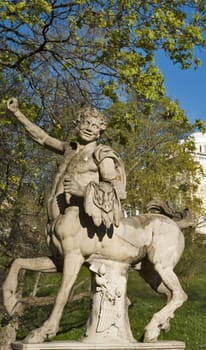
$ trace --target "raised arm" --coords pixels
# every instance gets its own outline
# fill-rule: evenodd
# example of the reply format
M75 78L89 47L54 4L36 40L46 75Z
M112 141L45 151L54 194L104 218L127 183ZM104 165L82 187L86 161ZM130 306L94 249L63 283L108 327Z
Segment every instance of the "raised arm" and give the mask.
M24 127L34 141L41 145L54 151L61 154L64 153L64 147L65 143L57 139L50 136L42 129L38 126L31 122L20 110L18 106L18 102L16 98L12 98L8 100L7 105L8 110L10 110Z

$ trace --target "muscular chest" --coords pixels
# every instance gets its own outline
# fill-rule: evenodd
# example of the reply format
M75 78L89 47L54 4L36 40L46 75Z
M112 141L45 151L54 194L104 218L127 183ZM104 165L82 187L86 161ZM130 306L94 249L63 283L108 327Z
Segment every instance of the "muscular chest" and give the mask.
M98 171L97 164L96 166L93 156L93 152L83 151L82 152L78 152L73 155L73 157L71 157L68 163L66 158L65 161L67 164L66 168L66 173L71 175L74 174L83 174L89 172L96 172Z

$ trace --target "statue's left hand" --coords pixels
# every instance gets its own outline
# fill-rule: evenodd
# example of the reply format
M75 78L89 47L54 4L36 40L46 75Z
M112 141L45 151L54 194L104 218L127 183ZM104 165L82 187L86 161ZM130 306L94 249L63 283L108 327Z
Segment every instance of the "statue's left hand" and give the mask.
M66 194L68 193L72 195L78 196L79 197L83 197L84 190L82 186L73 179L70 178L72 177L65 177L64 182L64 191Z
M16 98L13 97L9 99L7 103L7 107L10 111L14 113L18 111L16 110L19 110L18 101Z

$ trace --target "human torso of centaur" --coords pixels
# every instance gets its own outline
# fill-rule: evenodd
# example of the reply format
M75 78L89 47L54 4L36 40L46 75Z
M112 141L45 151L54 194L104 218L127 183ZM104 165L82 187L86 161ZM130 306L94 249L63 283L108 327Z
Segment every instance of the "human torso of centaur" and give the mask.
M52 221L56 219L60 214L64 214L65 208L67 207L69 199L65 197L69 195L64 193L64 179L69 176L72 180L73 179L83 187L86 187L90 182L94 182L98 183L101 179L101 168L100 164L102 159L106 158L106 154L110 157L114 157L114 163L118 158L114 152L106 146L101 145L97 145L95 141L86 145L81 146L77 143L65 144L65 150L62 163L60 165L55 178L50 197L48 203L48 210L49 220ZM119 176L118 171L114 170L117 172L117 179ZM118 182L123 182L122 178L120 181Z
M48 203L48 211L49 219L53 220L60 214L64 214L64 210L67 203L66 198L64 191L64 179L69 176L72 180L73 179L82 186L86 186L91 181L99 182L99 174L98 167L94 159L94 152L96 147L97 147L96 143L92 143L85 146L80 147L80 145L76 143L72 143L70 144L65 144L65 151L62 162L59 167L55 178L50 197Z

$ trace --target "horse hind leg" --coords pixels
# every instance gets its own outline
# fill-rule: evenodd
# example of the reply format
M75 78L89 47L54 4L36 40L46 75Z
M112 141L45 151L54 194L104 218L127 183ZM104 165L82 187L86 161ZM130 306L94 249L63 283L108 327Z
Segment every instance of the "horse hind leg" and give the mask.
M162 280L157 290L160 292L168 293L167 303L161 310L154 314L151 320L145 328L144 342L152 342L156 341L160 333L161 329L167 330L169 327L169 322L174 316L174 312L187 300L187 296L182 288L178 279L171 266L164 267L161 263L157 263L154 267L157 272ZM168 291L172 291L169 294Z
M140 275L145 281L145 282L149 284L154 291L160 294L163 294L166 298L168 304L171 299L172 295L171 290L167 288L167 287L162 281L162 279L159 274L155 269L153 264L149 261L147 257L146 257L141 261L142 262L133 268L138 271ZM169 331L170 327L169 318L165 323L161 325L161 329L165 331L165 332ZM140 340L144 340L144 336L142 336Z
M141 262L141 264L135 268L139 273L141 277L145 280L145 282L149 284L153 290L160 294L161 294L165 295L167 299L167 303L169 302L172 296L171 290L164 284L161 277L157 271L155 270L154 265L149 261L147 257L145 257Z
M56 272L56 267L50 258L46 257L41 257L39 258L19 258L15 259L11 266L11 267L5 281L4 282L2 288L4 305L8 313L12 315L16 312L21 312L22 306L19 300L20 297L17 292L18 282L18 276L21 269L27 270L45 272Z

